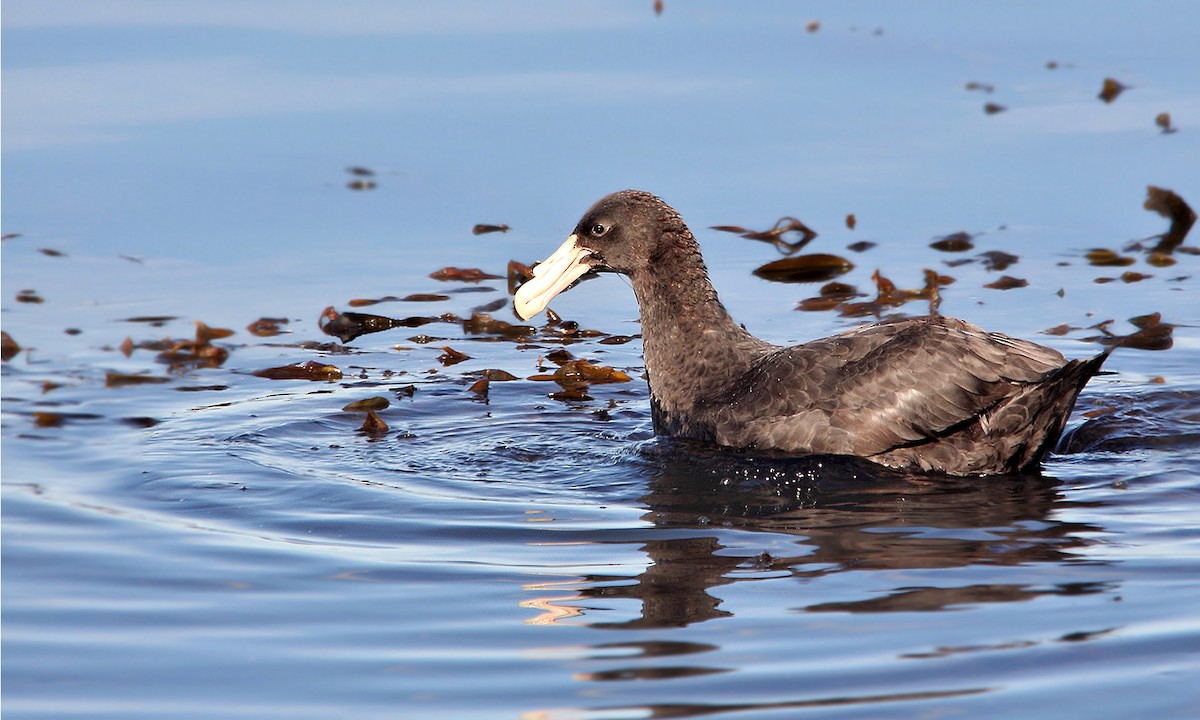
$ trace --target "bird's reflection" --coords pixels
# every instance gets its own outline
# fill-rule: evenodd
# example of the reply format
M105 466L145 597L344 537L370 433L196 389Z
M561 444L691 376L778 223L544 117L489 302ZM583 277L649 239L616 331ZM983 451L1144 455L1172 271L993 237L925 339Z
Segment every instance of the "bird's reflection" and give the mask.
M649 444L641 456L651 476L649 491L642 500L655 527L641 546L650 563L637 578L595 575L586 577L578 597L635 600L641 604L638 616L624 621L591 623L593 627L619 629L678 627L730 615L710 590L730 583L789 575L803 582L842 572L1063 562L1072 559L1094 527L1053 519L1052 510L1063 501L1056 480L1038 475L967 478L934 477L894 472L849 458L798 458L730 453L683 440ZM1104 591L1102 584L1069 583L1058 586L1007 584L972 584L959 587L902 587L883 596L801 605L803 611L874 612L938 610L957 605L1020 601L1048 594L1083 594ZM723 545L721 535L729 530L795 535L794 553L747 556Z

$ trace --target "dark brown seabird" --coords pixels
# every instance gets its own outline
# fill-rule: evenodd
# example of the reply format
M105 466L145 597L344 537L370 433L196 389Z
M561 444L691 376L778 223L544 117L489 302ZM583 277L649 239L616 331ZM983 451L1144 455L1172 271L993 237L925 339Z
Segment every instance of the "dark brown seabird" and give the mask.
M1107 357L1107 351L1089 359L1067 361L1061 353L1035 343L985 331L962 320L936 315L888 320L796 346L779 347L760 340L732 320L713 289L695 237L675 210L648 192L629 190L608 195L588 210L561 248L534 269L534 277L517 290L514 307L520 317L530 319L588 270L617 272L629 277L640 307L645 366L650 388L653 425L657 434L705 440L728 447L861 457L886 466L967 476L1035 471L1060 436L1080 392Z

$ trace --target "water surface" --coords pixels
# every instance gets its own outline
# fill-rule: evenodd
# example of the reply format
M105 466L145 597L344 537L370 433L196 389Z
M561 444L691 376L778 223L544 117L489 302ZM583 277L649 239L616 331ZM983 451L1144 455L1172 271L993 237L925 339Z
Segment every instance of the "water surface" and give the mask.
M1194 717L1200 664L1200 340L1194 236L1161 267L1132 245L1165 232L1169 221L1141 207L1151 184L1200 205L1196 10L1187 2L1096 9L1093 3L816 7L667 2L660 16L649 2L586 5L462 3L435 7L365 1L348 3L177 4L7 1L3 18L3 233L3 324L24 350L3 365L3 711L10 717L460 717L464 718L831 717ZM652 437L639 342L603 343L639 332L631 289L616 276L587 281L553 303L554 311L595 336L542 327L521 341L462 325L478 309L513 323L505 279L440 283L427 275L447 265L504 274L509 259L529 264L552 251L594 199L625 186L651 190L679 209L698 235L724 303L752 332L777 343L808 341L863 320L793 309L820 286L770 283L750 271L781 256L772 246L707 229L718 224L764 229L790 214L820 232L805 251L844 254L856 267L840 278L871 297L876 268L902 288L920 287L924 267L951 276L940 310L1080 357L1100 351L1094 337L1135 332L1130 319L1156 312L1174 328L1167 350L1118 349L1081 399L1066 444L1039 476L965 480L902 475L850 460L765 458ZM556 384L531 380L560 348L633 377L587 389L588 399L555 399ZM325 307L397 317L458 317L339 341L319 329ZM211 344L229 354L221 363L163 363L151 342L194 337L196 321L237 331ZM340 381L270 380L253 372L313 360L340 368ZM349 401L386 396L386 432L367 433ZM974 235L975 250L942 254L928 243L958 230ZM443 293L447 300L350 307L351 299ZM1087 250L1107 247L1134 260L1124 268L1088 265ZM282 336L256 337L244 328L262 316L287 319ZM998 249L1020 258L1003 272L986 268L977 254ZM375 189L350 190L350 167L370 168ZM165 383L105 385L110 373L165 378ZM1096 98L1108 76L1129 87L1111 104ZM488 368L520 378L469 390ZM1012 291L985 288L1004 273L1028 281ZM474 223L510 224L508 233L472 235ZM447 367L438 359L448 345L471 359ZM1167 111L1176 133L1155 125Z

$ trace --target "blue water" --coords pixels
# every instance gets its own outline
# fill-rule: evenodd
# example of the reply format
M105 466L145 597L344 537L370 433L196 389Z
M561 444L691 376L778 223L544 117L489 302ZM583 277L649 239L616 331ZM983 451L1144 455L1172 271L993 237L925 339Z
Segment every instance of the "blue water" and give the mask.
M1192 717L1200 713L1200 472L1200 256L1181 250L1162 268L1128 245L1166 231L1167 220L1142 208L1148 184L1168 188L1200 208L1200 55L1192 36L1200 11L1182 0L1144 8L1078 2L914 5L666 2L559 4L20 2L3 7L3 233L2 327L22 348L2 374L2 708L6 717L171 718L249 717L626 718ZM1067 446L1035 477L958 480L905 476L850 461L758 458L652 437L640 344L558 337L552 328L523 344L444 321L363 336L339 348L317 323L325 307L397 317L459 315L507 298L506 281L436 282L427 274L448 265L503 273L510 259L528 263L550 254L594 199L625 186L652 190L680 210L699 238L725 305L756 334L781 344L816 338L860 321L792 309L818 286L764 282L750 271L780 255L770 246L707 229L716 224L764 229L792 214L821 233L807 250L845 255L856 267L841 279L871 296L876 268L902 287L920 287L924 267L952 276L940 310L1083 357L1098 351L1096 323L1128 335L1131 318L1159 311L1174 328L1170 350L1118 349L1080 400ZM629 285L609 275L583 284L553 302L559 315L608 336L639 332ZM555 384L528 380L557 348L631 374L632 382L591 386L588 401L552 399ZM229 353L218 367L168 367L152 349L119 346L193 337L196 321L236 332L213 343ZM312 359L342 369L339 381L269 380L253 372ZM349 401L387 396L386 433L364 433ZM991 249L1020 256L1004 273L950 262ZM946 254L928 247L933 238L962 230L974 234L975 252ZM351 299L443 292L448 300L350 307ZM1091 267L1084 253L1099 246L1131 256L1131 267ZM257 338L243 328L260 317L288 318L284 335ZM468 389L485 369L507 370L520 380L490 383L486 399ZM105 387L108 372L167 378L167 383ZM349 190L349 166L371 168L375 189ZM1096 98L1106 76L1129 87L1110 105ZM1007 292L983 287L1003 273L1029 281ZM508 223L509 233L473 236L474 223ZM443 367L443 345L472 357ZM1165 111L1179 131L1162 134L1154 117ZM1099 283L1132 270L1151 278Z

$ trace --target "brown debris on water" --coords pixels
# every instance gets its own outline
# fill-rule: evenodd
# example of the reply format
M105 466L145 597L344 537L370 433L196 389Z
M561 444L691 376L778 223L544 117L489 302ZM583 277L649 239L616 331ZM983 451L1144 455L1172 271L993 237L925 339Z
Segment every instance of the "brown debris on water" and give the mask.
M1029 283L1026 279L1013 277L1008 275L1003 275L999 278L991 283L986 283L983 287L991 289L1004 290L1017 289L1015 288L1027 287Z
M291 380L330 381L342 379L343 375L342 371L335 366L323 364L315 361L309 361L302 364L294 364L261 370L251 373L255 376L275 380Z
M785 258L768 263L755 269L753 274L763 279L775 282L804 283L828 281L853 269L855 265L846 259L836 255L820 253Z
M360 431L369 435L379 435L387 432L390 426L377 415L375 410L367 410L367 415L360 429Z
M1121 93L1129 88L1112 78L1106 78L1103 82L1101 91L1098 95L1099 99L1108 104L1114 102Z
M966 83L965 88L968 91L981 91L990 94L994 92L995 88L993 84L989 83L971 81Z
M864 240L862 241L858 241L847 246L847 249L859 253L866 251L877 246L877 243L870 241Z
M796 305L796 310L810 312L831 310L861 295L854 286L839 282L831 282L822 286L818 296L805 299Z
M506 224L475 224L472 229L472 233L475 235L479 235L499 232L500 233L506 233L510 228L510 226Z
M1123 256L1112 250L1104 248L1095 248L1086 252L1085 257L1091 265L1098 267L1123 267L1132 265L1136 262L1135 258L1127 256Z
M1018 256L998 250L980 252L979 257L983 258L983 263L986 270L991 271L1002 271L1006 269L1011 265L1016 264L1019 260Z
M429 274L430 278L440 281L458 281L475 283L487 279L500 279L502 276L487 273L480 269L476 268L460 268L452 266L448 266Z
M848 229L853 230L856 228L857 220L855 214L851 213L846 215L845 219L845 223Z
M1169 255L1183 243L1196 221L1196 213L1183 198L1171 190L1149 185L1147 189L1147 197L1143 204L1144 209L1155 212L1171 221L1167 231L1161 235L1158 243L1150 252Z
M21 350L19 344L5 331L0 331L0 358L3 362L7 362L17 355Z
M38 304L44 303L44 298L39 295L36 290L30 289L22 289L17 294L15 298L17 302L25 303Z
M348 166L345 171L353 176L362 177L374 177L376 173L372 169L362 166Z
M985 114L990 115L998 114L1007 111L1007 106L992 102L987 102L983 108Z
M470 359L470 356L454 349L448 346L442 346L443 353L437 357L439 361L444 367L448 367L452 365L457 364Z
M519 286L533 277L533 271L531 267L514 260L510 260L507 266L507 288L510 295L514 294Z
M771 229L764 231L755 231L739 226L728 225L712 226L711 229L719 231L739 234L743 238L766 242L770 243L785 255L789 255L800 250L819 234L794 217L786 216L779 219ZM784 240L783 236L791 231L800 234L800 239L791 242Z
M964 231L959 231L937 238L934 242L930 243L930 247L941 252L963 252L975 249L972 240L974 236Z
M517 325L494 318L490 314L479 312L473 313L471 317L463 321L462 326L465 333L472 335L497 335L510 339L516 339L534 335L538 332L533 326L525 325Z
M143 374L132 374L109 371L106 373L105 386L111 388L121 387L125 386L147 384L160 384L170 382L170 378Z
M375 396L358 400L349 403L341 409L345 412L357 412L376 411L386 409L391 404L387 397L380 396Z
M1084 338L1085 342L1096 342L1106 346L1155 351L1167 350L1173 346L1173 325L1161 322L1161 313L1156 313L1130 318L1129 322L1139 329L1135 332L1127 335L1116 335L1107 328L1115 321L1109 319L1093 327L1101 331L1103 335Z
M38 251L47 256L52 257L64 257L68 256L63 252L52 248L39 248Z
M368 314L351 312L340 313L331 306L324 310L318 320L318 326L324 333L338 338L344 343L366 334L380 332L399 327L418 327L429 323L454 321L458 319L450 313L439 317L413 316L400 319Z
M1155 118L1155 123L1161 130L1163 134L1171 134L1176 132L1177 128L1173 127L1170 113L1164 112L1158 114Z
M352 190L357 191L363 191L376 189L377 185L375 181L368 179L354 179L347 182L347 187Z
M289 323L288 318L268 318L264 317L254 321L247 326L247 331L252 335L259 337L271 337L276 336L285 332L281 326Z

